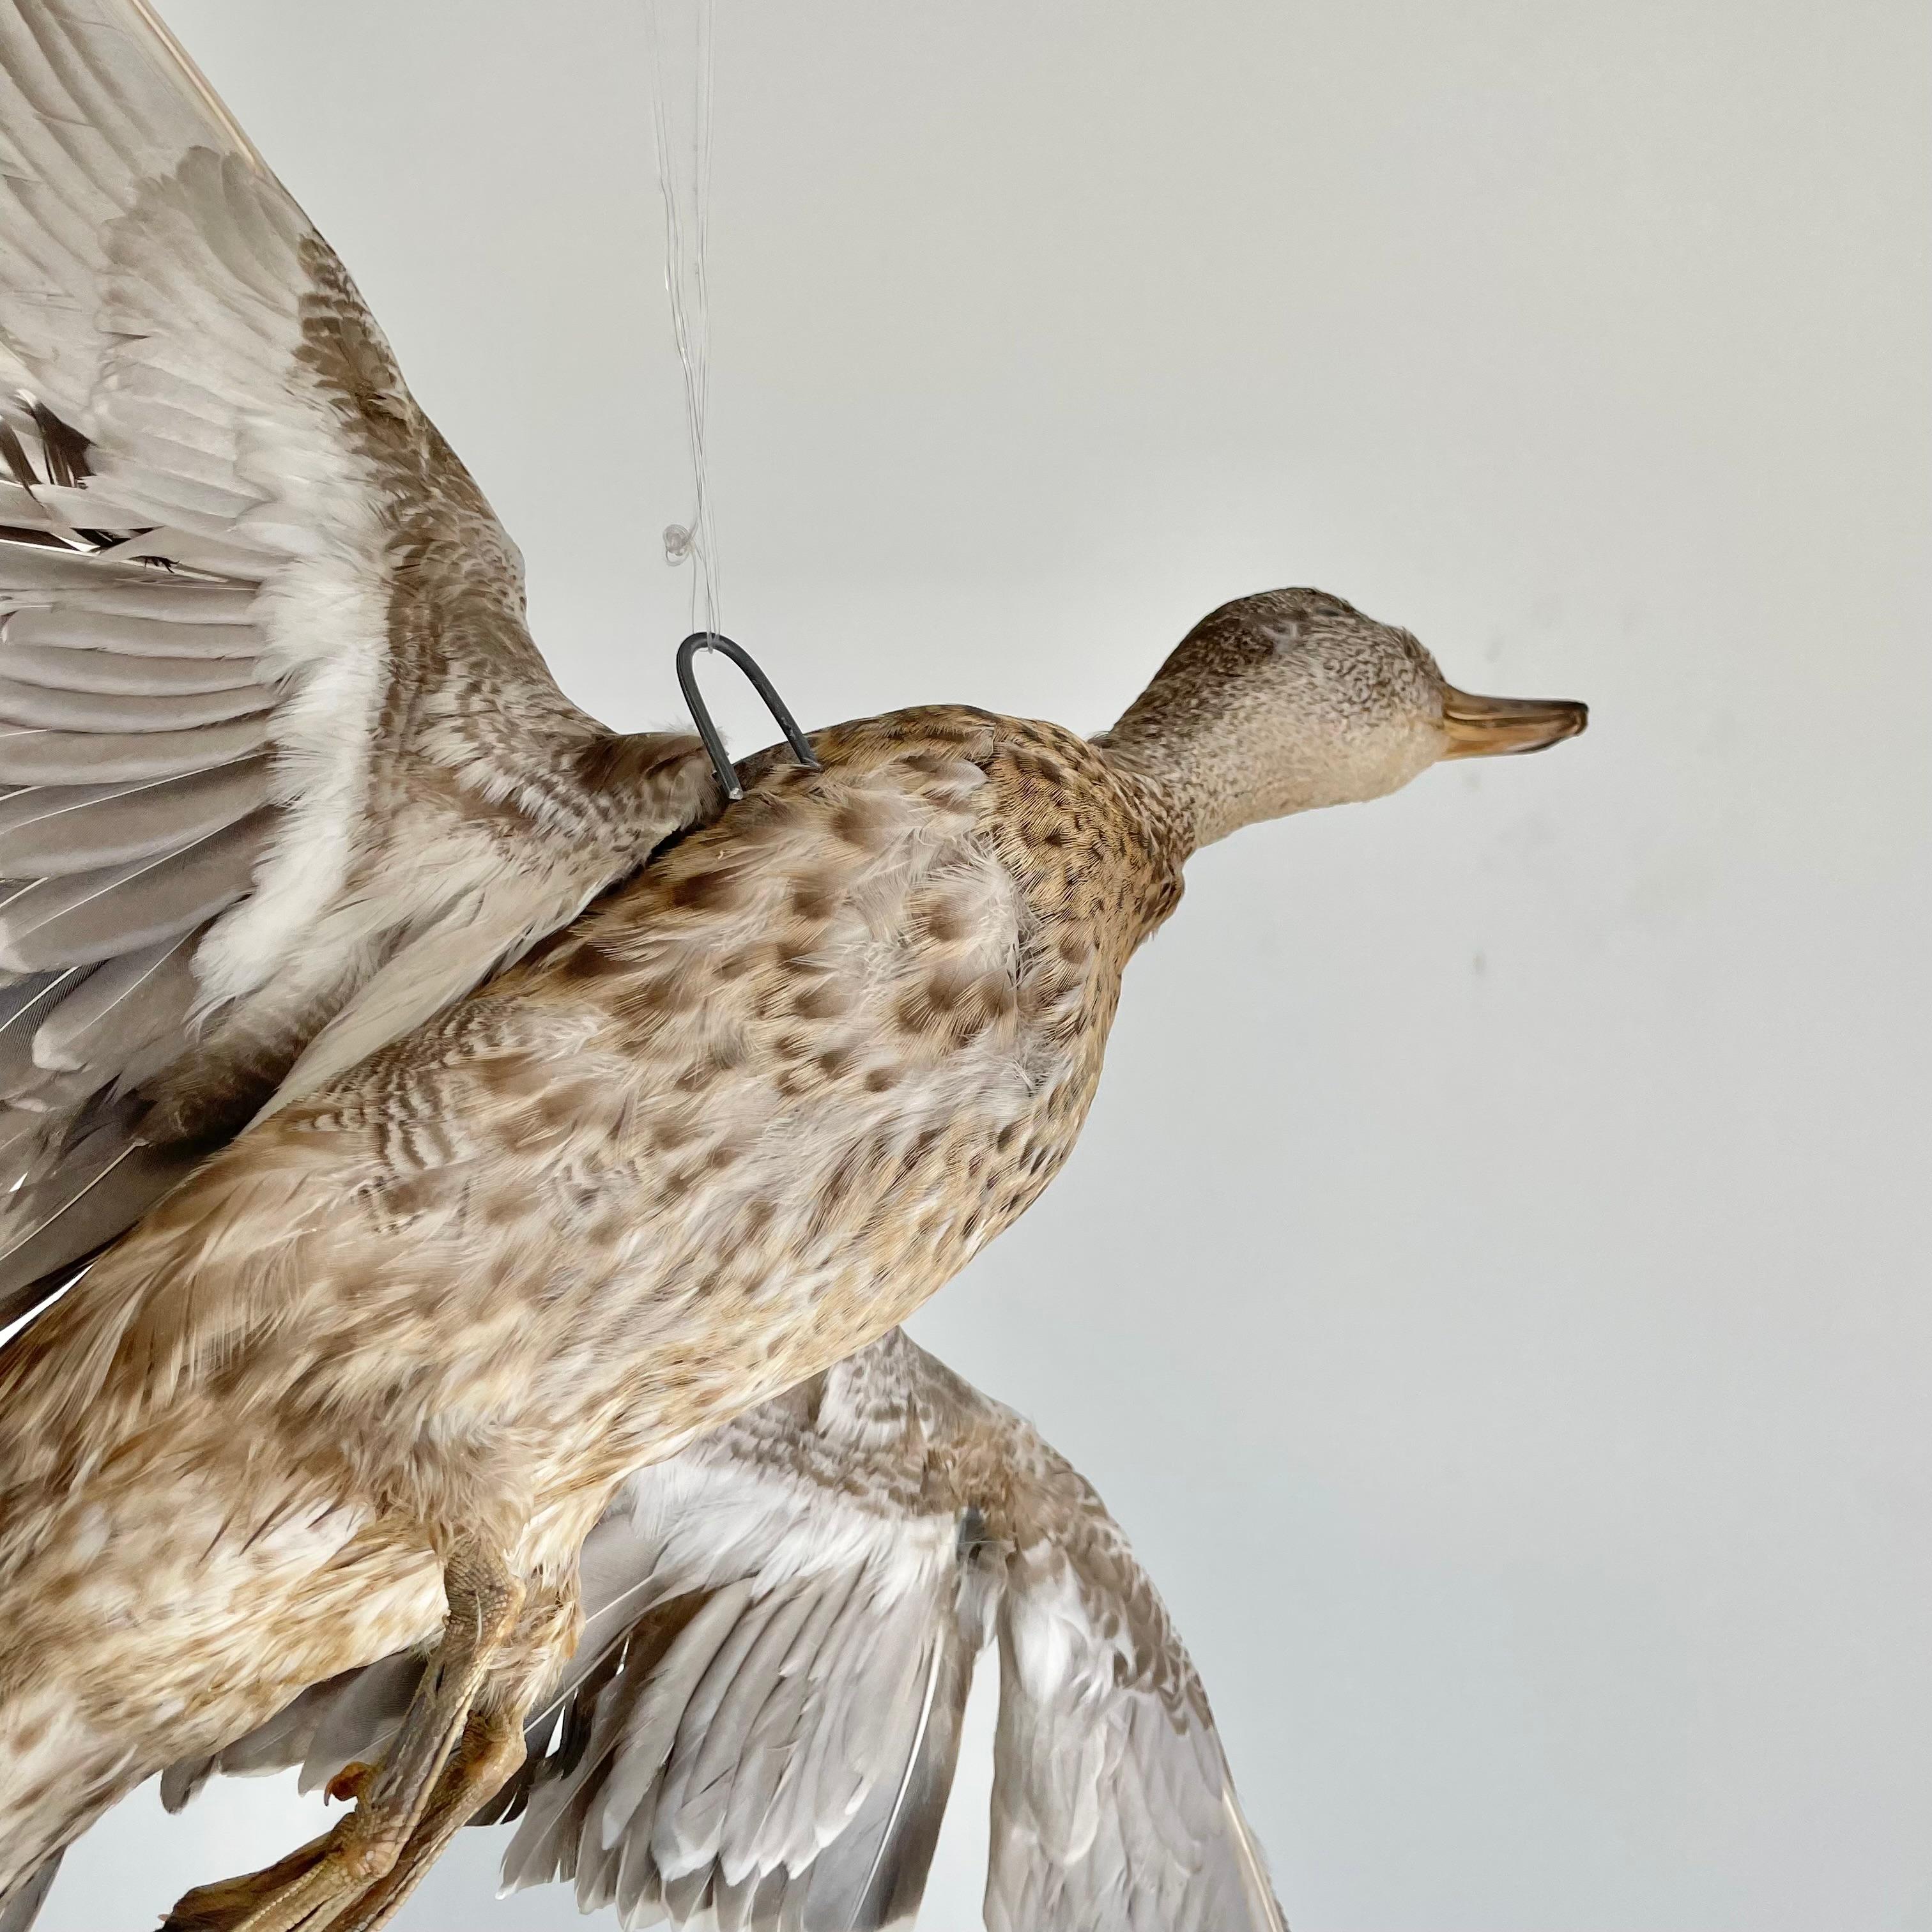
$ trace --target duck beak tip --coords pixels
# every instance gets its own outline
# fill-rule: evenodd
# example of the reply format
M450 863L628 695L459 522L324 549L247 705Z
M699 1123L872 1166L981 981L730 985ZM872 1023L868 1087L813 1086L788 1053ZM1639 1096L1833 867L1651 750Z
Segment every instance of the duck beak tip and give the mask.
M1462 692L1451 687L1444 692L1442 725L1448 742L1444 758L1520 754L1539 751L1581 734L1588 724L1588 706L1579 700L1552 699L1522 700L1490 698Z

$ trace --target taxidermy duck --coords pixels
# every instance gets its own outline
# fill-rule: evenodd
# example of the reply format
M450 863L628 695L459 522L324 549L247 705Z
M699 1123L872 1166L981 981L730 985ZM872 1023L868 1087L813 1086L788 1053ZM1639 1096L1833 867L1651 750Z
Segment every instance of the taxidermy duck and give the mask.
M178 1908L178 1927L358 1932L387 1921L452 1834L518 1769L531 1708L576 1646L582 1545L622 1480L884 1334L1026 1208L1066 1158L1092 1099L1126 962L1175 908L1189 854L1256 820L1390 794L1443 758L1537 749L1582 728L1580 705L1466 697L1413 638L1317 592L1274 592L1222 607L1186 638L1117 725L1098 739L958 705L896 712L818 733L815 770L782 754L750 760L731 805L692 740L610 734L557 692L525 630L519 562L477 489L417 407L343 268L141 0L0 0L0 861L10 1180L6 1239L16 1312L113 1244L0 1358L0 1898L153 1771L223 1749L316 1682L407 1648L431 1646L410 1709L349 1814L324 1840Z
M520 1818L502 1862L506 1889L573 1878L582 1910L614 1906L626 1927L697 1921L822 1932L909 1923L918 1908L950 1790L974 1658L998 1634L1001 1664L986 1921L992 1932L1085 1932L1098 1927L1158 1925L1165 1932L1285 1932L1261 1853L1235 1796L1203 1688L1156 1592L1092 1488L1026 1424L895 1330L858 1354L628 1478L586 1544L581 1564L584 1632L574 1658L526 1725L526 1762L472 1822ZM353 1786L395 1732L422 1678L422 1659L407 1652L314 1688L247 1738L164 1777L164 1802L178 1809L210 1774L301 1768L304 1788Z

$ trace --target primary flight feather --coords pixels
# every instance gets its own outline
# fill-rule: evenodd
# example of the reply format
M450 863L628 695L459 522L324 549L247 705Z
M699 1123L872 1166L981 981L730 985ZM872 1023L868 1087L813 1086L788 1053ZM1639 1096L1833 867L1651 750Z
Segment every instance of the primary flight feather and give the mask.
M0 1898L152 1770L221 1750L311 1684L442 1633L403 1724L342 1826L266 1872L184 1900L177 1923L272 1932L383 1923L450 1835L520 1762L524 1715L576 1643L580 1550L622 1480L885 1333L1025 1208L1066 1158L1093 1096L1126 960L1175 907L1188 854L1252 820L1390 792L1442 757L1536 748L1582 728L1580 705L1473 699L1448 687L1419 643L1317 592L1274 592L1225 607L1196 628L1114 730L1097 739L958 706L897 712L816 734L820 770L757 759L728 809L692 740L609 734L556 692L524 629L518 562L478 491L415 405L346 274L140 0L0 0L0 867L16 877L0 914L14 1308L129 1229L0 1359Z

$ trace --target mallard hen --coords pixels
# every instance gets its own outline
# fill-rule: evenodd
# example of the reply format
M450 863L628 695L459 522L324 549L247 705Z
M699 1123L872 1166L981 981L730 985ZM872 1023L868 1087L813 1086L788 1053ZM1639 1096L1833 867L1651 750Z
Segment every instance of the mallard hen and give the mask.
M1444 756L1537 748L1582 728L1580 705L1466 698L1413 638L1313 591L1244 598L1197 626L1120 723L1099 740L958 706L896 712L818 734L818 771L763 758L727 811L690 740L610 734L560 698L527 638L514 550L408 392L344 271L139 0L0 0L0 356L8 366L5 630L0 866L27 879L0 910L12 1010L14 1278L28 1298L148 1210L0 1360L0 1897L151 1771L222 1748L314 1682L442 1634L406 1720L351 1814L327 1839L257 1876L184 1900L177 1923L266 1932L385 1922L449 1835L517 1767L527 1710L575 1644L579 1550L623 1478L885 1333L1021 1213L1065 1160L1092 1098L1126 961L1175 907L1189 853L1253 820L1390 793ZM268 1117L192 1166L265 1104Z

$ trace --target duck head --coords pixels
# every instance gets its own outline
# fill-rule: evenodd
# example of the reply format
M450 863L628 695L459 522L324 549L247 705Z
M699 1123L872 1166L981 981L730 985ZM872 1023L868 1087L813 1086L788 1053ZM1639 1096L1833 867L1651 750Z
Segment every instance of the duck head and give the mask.
M1112 762L1161 790L1192 828L1195 848L1214 842L1244 824L1322 806L1366 800L1392 793L1442 759L1516 754L1542 749L1585 729L1587 707L1571 700L1512 700L1472 696L1449 684L1415 637L1366 617L1340 598L1312 590L1282 590L1244 598L1222 606L1196 625L1116 725L1096 740Z

